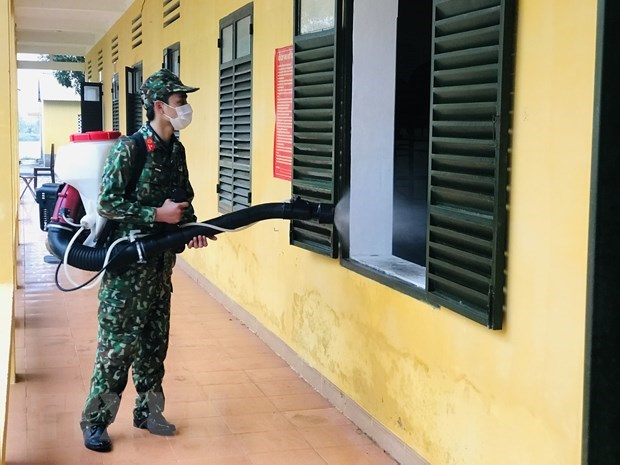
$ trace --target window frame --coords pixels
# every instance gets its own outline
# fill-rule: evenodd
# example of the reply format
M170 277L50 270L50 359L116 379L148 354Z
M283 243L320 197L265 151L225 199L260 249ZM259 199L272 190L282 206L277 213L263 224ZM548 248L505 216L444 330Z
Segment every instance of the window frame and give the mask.
M177 43L172 44L164 49L163 54L162 68L167 69L180 78L180 62L181 58L180 47L180 42L175 42ZM176 69L175 73L175 65L173 60L176 53L177 58Z
M224 190L222 186L223 174L222 155L222 113L223 109L221 100L222 92L223 72L232 69L233 87L235 83L236 68L249 63L249 121L248 144L249 162L247 168L248 182L247 195L241 198L247 198L247 207L252 205L252 119L253 65L253 41L254 9L253 2L245 5L226 16L219 21L218 49L218 85L219 89L218 96L218 110L219 114L218 131L218 182L216 188L218 196L218 212L227 213L246 207L235 201L235 166L230 166L231 182L225 183L231 186L231 193L230 206L222 202L222 194ZM248 54L237 58L237 22L247 17L250 18L249 30L250 42L250 49ZM233 26L232 35L232 59L223 63L223 30L229 26ZM234 107L233 108L231 130L231 160L235 160L234 147L235 134Z
M400 292L437 307L442 306L486 326L491 329L501 329L503 317L507 232L507 209L500 207L507 204L508 198L506 188L508 184L509 154L509 129L511 122L510 112L512 105L511 93L513 88L514 62L515 4L514 0L499 0L502 20L499 43L500 50L498 96L497 105L501 112L495 123L495 130L499 135L496 152L495 191L495 215L493 220L497 233L493 240L494 250L492 284L489 296L489 308L487 314L473 311L465 304L436 296L429 288L429 251L430 235L427 239L426 267L423 267L425 276L425 286L419 286L390 274L351 257L350 250L350 232L349 227L339 232L341 239L341 253L340 264L348 269ZM341 192L349 192L351 187L351 131L349 126L344 143L346 156L342 159ZM353 75L352 64L353 59L350 46L346 53L348 66L344 69L347 73L346 80L348 86L346 94L345 118L350 124L351 120L352 95L351 88ZM352 31L346 30L347 43L352 44L353 38ZM345 11L351 12L352 0L345 0ZM345 197L343 208L345 212L349 210L349 201ZM433 8L433 30L435 30L435 2ZM427 217L430 218L431 196L428 197L429 213ZM440 4L445 4L451 0L435 0ZM431 231L427 220L427 234ZM432 187L429 174L428 188Z

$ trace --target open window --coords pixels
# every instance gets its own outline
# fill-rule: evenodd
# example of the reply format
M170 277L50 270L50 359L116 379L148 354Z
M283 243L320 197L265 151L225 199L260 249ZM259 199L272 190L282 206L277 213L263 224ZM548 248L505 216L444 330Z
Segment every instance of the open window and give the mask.
M504 298L510 112L512 80L513 0L422 0L414 2L389 0L380 3L367 0L357 0L353 23L353 45L349 159L344 162L349 168L344 175L348 196L348 221L341 232L345 266L401 291L456 311L491 328L501 328Z

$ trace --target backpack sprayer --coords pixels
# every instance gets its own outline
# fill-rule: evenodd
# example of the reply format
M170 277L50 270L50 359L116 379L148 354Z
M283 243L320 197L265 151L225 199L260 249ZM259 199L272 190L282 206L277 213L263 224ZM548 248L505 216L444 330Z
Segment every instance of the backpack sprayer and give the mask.
M145 263L166 251L180 251L193 238L199 235L212 236L224 232L238 231L256 222L268 219L315 220L321 223L333 223L335 205L309 202L299 198L286 202L260 204L230 213L199 223L191 223L167 228L164 232L147 235L134 234L120 238L106 246L102 245L100 234L104 233L106 220L97 214L97 198L100 180L106 157L115 140L120 136L120 132L93 132L72 135L70 144L60 147L57 156L56 173L66 184L46 184L36 192L40 210L40 227L48 233L47 244L49 251L61 261L56 273L56 285L64 292L97 285L105 270L120 270L134 263ZM66 265L98 273L83 285L77 285L68 275ZM63 263L68 280L76 287L66 290L58 283L58 273Z

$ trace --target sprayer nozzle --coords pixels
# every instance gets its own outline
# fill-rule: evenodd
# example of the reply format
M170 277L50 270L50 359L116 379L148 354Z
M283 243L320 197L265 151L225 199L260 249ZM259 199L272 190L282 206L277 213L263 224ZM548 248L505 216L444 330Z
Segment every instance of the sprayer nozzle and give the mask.
M324 224L327 223L333 223L334 221L335 206L332 204L322 203L318 203L320 204L316 204L316 207L313 213L313 215L319 222Z
M333 204L325 203L316 203L305 200L300 197L297 197L292 199L289 204L290 208L290 216L284 217L287 219L312 220L310 219L318 220L319 223L334 223L334 217L335 207Z

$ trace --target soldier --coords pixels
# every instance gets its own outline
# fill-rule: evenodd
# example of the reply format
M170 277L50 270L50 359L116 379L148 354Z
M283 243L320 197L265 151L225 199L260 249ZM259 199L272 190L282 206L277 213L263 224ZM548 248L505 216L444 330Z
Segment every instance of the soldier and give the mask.
M164 397L162 385L169 335L170 303L172 289L171 276L176 257L174 252L167 251L145 264L135 263L123 272L106 272L99 291L98 344L90 391L81 419L85 447L94 451L107 452L113 447L106 429L115 419L131 366L137 394L133 415L134 426L158 435L174 435L177 429L163 417ZM149 121L138 131L144 140L147 159L140 161L140 149L133 138L120 138L107 157L100 188L98 209L101 216L119 222L112 239L128 235L133 230L149 233L159 232L168 225L196 221L191 203L194 195L188 176L184 147L174 135L174 131L184 129L192 120L192 110L186 95L199 89L183 85L177 76L162 68L146 79L141 88L141 96ZM198 236L189 241L188 248L198 248L207 246L206 236ZM171 192L180 190L185 192L187 201L176 202L171 199Z

